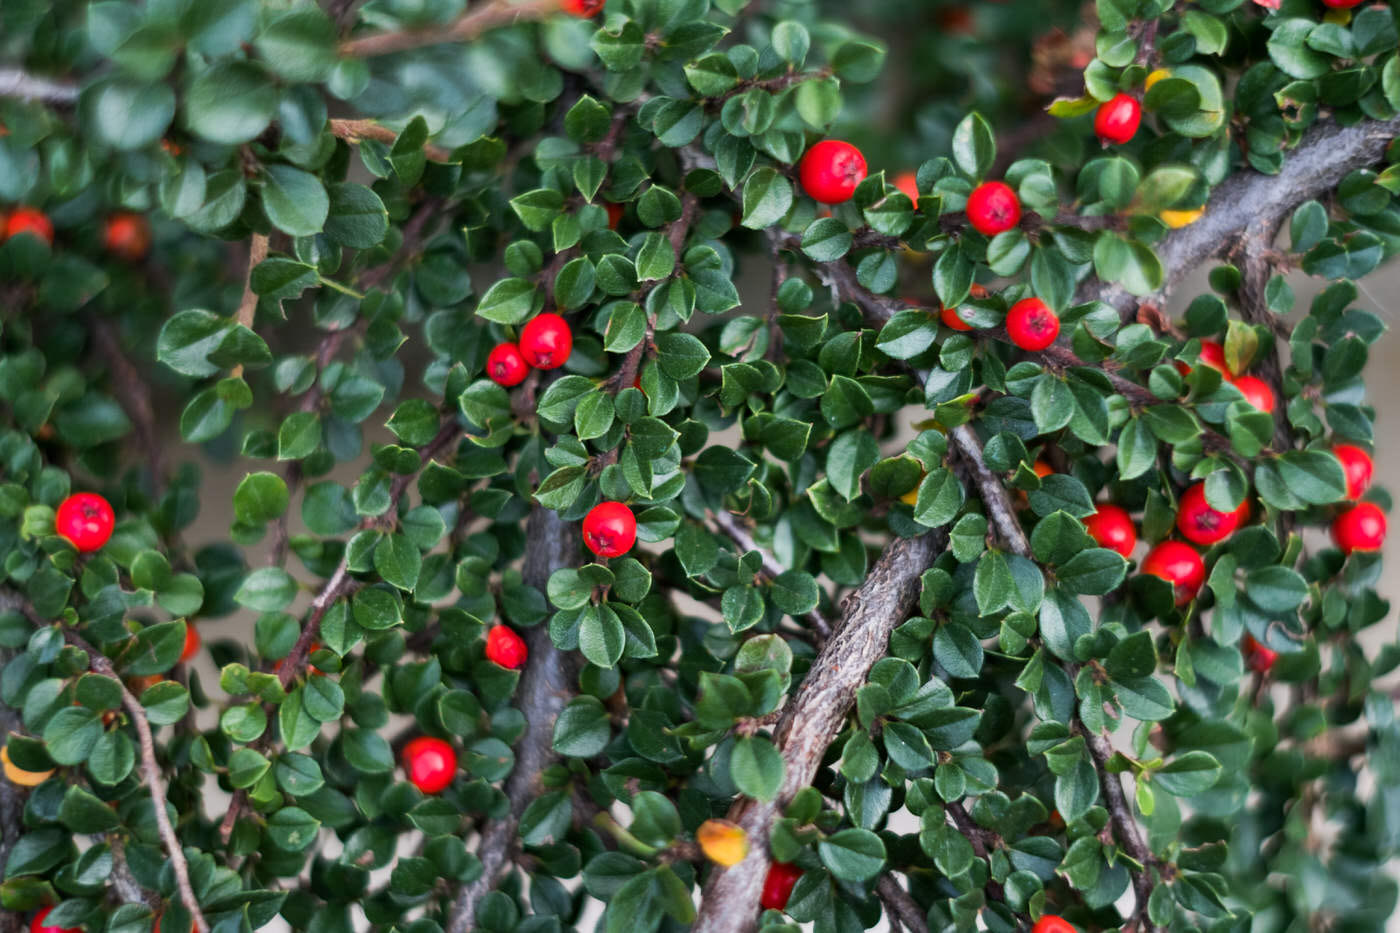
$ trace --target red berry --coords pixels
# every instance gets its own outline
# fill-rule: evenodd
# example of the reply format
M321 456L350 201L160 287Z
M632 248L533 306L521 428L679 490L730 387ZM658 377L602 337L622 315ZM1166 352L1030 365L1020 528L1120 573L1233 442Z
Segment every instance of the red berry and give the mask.
M1097 108L1095 119L1095 133L1104 144L1123 144L1129 142L1137 132L1141 121L1141 105L1136 99L1126 93L1120 93Z
M1338 9L1350 9L1360 4L1364 0L1322 0L1323 4L1329 8Z
M850 144L840 140L822 140L809 148L799 163L799 175L802 186L808 195L823 204L838 204L849 200L857 187L867 174L867 164L860 151Z
M1249 668L1257 673L1263 674L1269 671L1278 658L1278 653L1260 644L1250 634L1244 634L1241 645L1246 664Z
M506 669L513 670L521 668L528 658L528 648L523 639L512 629L504 625L495 625L488 632L485 653L487 659Z
M1333 452L1343 467L1346 479L1347 500L1358 500L1370 486L1373 473L1373 462L1369 454L1360 448L1353 445L1342 444L1333 448Z
M940 318L942 323L954 330L961 331L972 331L974 327L960 318L957 307L943 307L940 311Z
M1345 555L1358 551L1369 552L1381 550L1387 531L1387 519L1385 513L1375 503L1363 502L1346 510L1334 520L1331 530L1334 541Z
M568 323L558 314L547 312L536 316L523 327L520 335L519 348L526 363L535 368L547 370L561 367L567 362L572 348L572 333Z
M1159 577L1174 585L1177 605L1182 607L1196 597L1205 579L1204 563L1195 549L1181 542L1166 540L1151 549L1140 566L1140 573Z
M97 551L105 545L112 535L115 519L112 507L102 496L92 493L77 493L66 498L58 507L55 518L55 529L58 534L70 541L79 552L86 553Z
M1042 916L1032 927L1032 933L1076 933L1074 926L1069 923L1059 916L1046 914Z
M591 18L603 9L606 0L562 0L561 9L570 15L582 18Z
M776 862L771 865L765 878L761 896L761 907L765 910L784 910L796 883L803 874L803 870L792 863Z
M46 925L43 921L54 908L50 906L43 908L36 913L31 922L30 927L31 933L81 933L77 928L63 928L55 926Z
M500 343L489 352L486 367L487 374L494 382L505 387L517 386L527 378L530 368L517 345L513 343Z
M1032 466L1033 471L1037 474L1037 476L1043 478L1054 473L1053 468L1043 460L1037 459Z
M612 202L604 202L604 207L608 217L608 227L612 230L616 230L624 214L624 209L623 205Z
M104 231L104 245L108 251L127 261L136 262L144 258L150 248L152 237L149 225L144 215L130 213L120 213L108 218Z
M1012 343L1024 350L1035 351L1042 350L1054 343L1059 333L1060 325L1058 316L1039 298L1025 298L1013 305L1006 316L1006 326Z
M1201 363L1216 369L1229 379L1230 375L1225 363L1224 348L1218 341L1204 339L1200 341L1201 346L1199 357ZM1178 360L1176 367L1183 376L1189 375L1192 367Z
M1246 375L1234 380L1234 385L1244 396L1246 401L1258 410L1268 413L1273 413L1276 402L1275 395L1268 383L1258 377Z
M1097 506L1097 511L1083 520L1087 531L1100 547L1114 550L1126 558L1130 558L1137 541L1137 533L1130 515L1125 509L1113 504L1104 503Z
M909 171L898 173L893 180L893 184L896 189L904 194L917 204L919 196L916 173Z
M1177 527L1188 540L1201 545L1211 545L1226 539L1235 531L1247 509L1244 505L1232 512L1227 513L1216 510L1207 503L1203 481L1191 487L1182 496L1177 518Z
M636 541L636 519L629 507L619 502L603 502L592 508L582 522L582 532L585 545L597 556L608 558L618 557L630 550Z
M181 664L187 662L197 654L201 645L201 638L196 627L194 625L187 622L187 628L184 645L179 660Z
M436 737L420 736L407 743L402 752L403 766L410 782L425 794L437 794L447 788L454 778L457 766L457 754L449 743Z
M5 240L24 233L30 234L51 246L54 238L54 228L48 217L41 211L27 207L17 207L9 215L5 222L0 240Z
M1017 225L1021 218L1021 204L1015 191L1003 182L995 181L981 184L969 196L966 209L969 222L980 233L990 236L1009 230Z

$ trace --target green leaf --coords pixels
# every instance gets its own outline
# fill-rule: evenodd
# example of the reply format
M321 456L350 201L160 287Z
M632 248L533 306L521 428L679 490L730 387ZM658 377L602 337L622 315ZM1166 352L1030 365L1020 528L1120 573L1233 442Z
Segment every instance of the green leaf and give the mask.
M785 765L782 755L765 736L743 736L736 741L730 757L730 776L741 793L759 800L770 800L775 796L782 783L785 773Z
M190 131L212 142L233 145L247 142L262 133L272 120L277 106L277 93L269 78L260 66L251 62L231 61L215 65L197 76L184 97L184 123Z
M975 179L983 178L995 158L996 148L994 136L990 127L986 121L979 113L974 112L968 114L958 125L954 132L952 143L952 154L959 168L966 174Z
M1219 761L1208 752L1196 750L1177 755L1161 769L1152 772L1151 780L1154 785L1177 797L1192 797L1214 786L1223 774L1223 769Z
M742 197L743 211L741 223L751 229L762 229L776 224L788 213L793 203L793 193L791 183L773 168L763 167L754 172L744 184Z
M885 847L879 836L865 829L852 828L840 831L821 841L818 846L818 853L824 866L836 877L845 881L858 882L867 881L877 876L884 866L886 857Z

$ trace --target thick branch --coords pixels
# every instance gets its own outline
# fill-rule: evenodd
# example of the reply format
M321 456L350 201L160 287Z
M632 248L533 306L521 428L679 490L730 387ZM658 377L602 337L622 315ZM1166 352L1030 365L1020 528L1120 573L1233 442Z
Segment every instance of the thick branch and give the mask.
M1015 514L1014 507L1001 480L988 468L982 453L982 445L969 425L964 424L951 430L948 435L957 453L958 459L969 469L993 525L1008 548L1017 555L1028 558L1032 555L1029 542Z
M889 874L884 874L877 883L876 892L884 906L892 926L897 923L912 933L928 933L927 914L913 899L907 891Z
M459 889L446 929L448 933L463 933L475 929L475 913L482 899L493 890L510 861L517 842L520 818L528 804L540 794L539 776L553 761L553 724L574 690L576 673L573 655L555 648L546 623L529 627L524 634L530 656L514 695L527 723L525 734L515 748L516 763L503 789L510 803L509 815L486 826L476 851L484 867L479 879ZM524 582L543 592L553 571L578 564L578 527L561 519L556 512L537 505L532 509L526 527L527 540L523 574Z
M0 97L5 97L58 105L73 105L79 96L79 88L71 83L55 81L31 75L21 69L13 68L0 68Z
M1334 189L1349 172L1380 162L1388 143L1400 133L1400 117L1385 121L1364 121L1348 128L1325 122L1309 131L1298 146L1288 152L1278 175L1266 175L1247 169L1237 171L1214 189L1202 218L1168 235L1155 249L1166 273L1161 295L1168 293L1191 271L1235 242L1248 231L1264 230L1275 226L1301 204ZM1102 300L1127 313L1142 300L1125 292L1121 287L1092 280L1080 289L1078 300Z
M745 861L729 869L715 869L706 885L694 933L750 933L756 926L762 885L771 861L767 843L774 823L795 793L812 784L828 747L844 727L859 687L865 682L872 666L885 654L890 634L907 616L916 602L920 577L945 545L945 535L936 532L910 539L898 539L889 543L862 585L846 597L841 618L782 717L775 734L786 766L784 779L775 800L764 801L742 798L731 807L728 816L748 833L750 845Z
M137 730L142 776L151 796L158 831L171 865L180 897L190 915L195 930L199 933L208 933L209 926L195 897L190 879L188 864L167 812L167 791L163 775L156 759L153 734L143 706L121 680L109 659L75 632L65 629L65 637L72 644L88 654L90 667L93 672L111 678L118 684L121 694L121 702Z
M439 44L471 41L485 32L521 21L539 20L559 12L562 0L525 0L519 3L512 3L507 0L487 0L478 3L450 24L428 26L362 36L341 43L340 54L348 58L360 58L377 56Z
M788 570L780 564L775 555L758 545L746 529L737 522L732 514L726 511L710 514L710 520L716 529L733 540L743 554L753 550L759 553L764 571L770 578L775 578ZM816 609L804 616L816 633L824 640L830 637L832 630L830 622Z

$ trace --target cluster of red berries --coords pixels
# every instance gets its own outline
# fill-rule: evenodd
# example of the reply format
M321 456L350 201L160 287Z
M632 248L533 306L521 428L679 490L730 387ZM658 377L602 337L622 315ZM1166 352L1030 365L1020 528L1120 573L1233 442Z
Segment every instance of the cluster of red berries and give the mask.
M110 216L104 225L103 242L106 249L120 258L133 262L143 259L150 249L152 237L148 221L143 215L123 212ZM20 206L5 214L0 214L0 242L25 233L29 234L51 247L54 242L54 227L47 215L32 207Z
M1235 386L1252 406L1263 412L1272 413L1276 406L1276 398L1272 389L1266 381L1255 376L1234 374L1227 365L1223 346L1217 341L1205 339L1201 341L1200 361L1204 364L1219 371L1226 382ZM1183 376L1188 376L1193 368L1178 360L1176 367Z
M486 366L488 377L503 387L514 387L524 381L531 369L550 370L562 367L567 361L571 353L573 341L571 329L567 321L557 313L547 312L538 315L525 324L521 330L518 344L509 342L498 344L489 353Z

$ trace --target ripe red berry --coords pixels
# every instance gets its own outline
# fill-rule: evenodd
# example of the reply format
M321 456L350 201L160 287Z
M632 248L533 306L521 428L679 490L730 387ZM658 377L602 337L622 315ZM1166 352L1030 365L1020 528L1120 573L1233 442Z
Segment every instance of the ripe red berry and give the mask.
M1331 532L1335 543L1345 555L1358 551L1369 552L1381 550L1387 531L1387 519L1385 513L1374 503L1362 502L1346 510L1333 521Z
M603 502L592 508L582 522L582 532L585 544L595 555L606 558L618 557L630 550L636 541L636 519L629 507L619 502Z
M761 907L765 910L784 910L789 900L794 886L803 874L803 870L792 863L776 862L771 865L765 878L761 896Z
M77 928L64 928L56 926L51 926L44 923L45 919L54 908L50 906L43 908L36 913L31 922L30 927L31 933L81 933Z
M1200 341L1201 346L1199 357L1201 363L1217 370L1230 379L1230 375L1225 362L1223 345L1213 340L1204 339ZM1183 362L1178 361L1175 366L1183 376L1189 375L1192 367Z
M895 176L893 184L896 189L904 194L917 204L919 196L916 173L911 171L904 171Z
M567 362L572 348L572 334L569 324L558 314L547 312L538 315L525 324L520 335L519 348L526 363L535 368L547 370L561 367Z
M1196 597L1205 579L1204 564L1198 552L1188 545L1177 541L1168 540L1161 542L1150 550L1140 566L1140 573L1159 577L1174 585L1177 606L1183 606Z
M1141 104L1133 97L1124 93L1120 93L1098 107L1094 121L1096 134L1104 144L1123 144L1129 142L1137 132L1141 121Z
M1204 482L1200 482L1188 489L1182 496L1177 518L1177 527L1188 540L1201 545L1211 545L1227 539L1236 529L1247 511L1247 505L1228 513L1215 510L1206 501Z
M940 311L940 319L943 324L954 330L961 331L969 331L973 330L973 326L962 320L956 307L943 307Z
M603 9L606 0L562 0L561 9L570 15L582 18L591 18Z
M1363 0L1322 0L1323 4L1328 7L1335 9L1350 9L1365 1Z
M186 663L197 654L201 645L201 638L196 627L192 624L187 622L187 627L185 640L183 649L179 658L180 663Z
M6 240L23 233L30 234L51 246L54 239L54 228L48 217L37 209L22 206L14 209L5 221L1 240Z
M616 230L624 214L624 205L613 202L604 202L603 205L607 213L609 229Z
M1276 403L1275 394L1267 382L1257 377L1247 375L1234 379L1234 385L1244 396L1246 401L1258 410L1268 413L1273 413Z
M487 659L509 670L516 670L524 665L528 657L528 648L523 639L512 629L504 625L495 625L488 631L485 652Z
M849 200L857 187L867 174L867 164L859 149L841 140L822 140L809 148L799 163L799 175L802 186L808 195L823 204L838 204Z
M1083 520L1087 531L1100 547L1114 550L1126 558L1130 558L1137 542L1137 533L1130 515L1126 510L1114 504L1105 503L1097 505L1097 511Z
M1018 196L1011 187L1000 181L982 183L969 196L966 208L969 222L979 232L989 237L1011 229L1020 222L1022 211Z
M1248 634L1244 634L1241 644L1242 650L1246 664L1250 670L1263 674L1269 671L1278 658L1278 652L1264 646Z
M1024 350L1039 351L1053 344L1059 334L1060 326L1059 318L1040 298L1024 298L1012 306L1006 317L1006 327L1012 343Z
M1076 933L1074 926L1069 923L1059 916L1046 914L1037 921L1032 928L1032 933Z
M1333 452L1343 467L1346 479L1347 500L1358 500L1370 486L1374 469L1372 458L1362 449L1353 445L1341 444L1333 448Z
M517 345L513 343L501 343L494 347L488 355L486 370L490 379L500 385L507 387L517 386L527 378L530 368Z
M407 743L402 751L402 763L409 780L422 792L428 794L439 794L452 783L457 767L457 754L449 743L439 738L421 735Z
M1033 471L1037 474L1037 476L1043 478L1054 473L1053 468L1043 460L1037 459L1032 466Z
M131 262L136 262L144 258L150 248L152 237L149 224L144 216L131 213L120 213L114 215L107 220L104 231L104 245L108 251L121 258Z
M55 517L55 529L58 534L70 541L79 552L86 553L97 551L105 545L112 535L115 519L112 507L102 496L92 493L78 493L68 497L59 505Z

